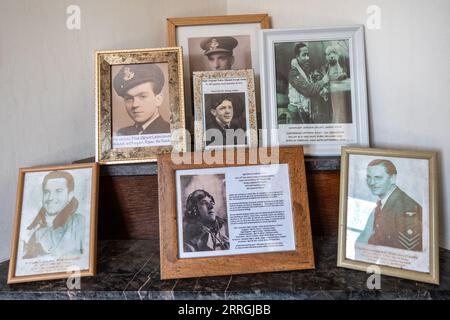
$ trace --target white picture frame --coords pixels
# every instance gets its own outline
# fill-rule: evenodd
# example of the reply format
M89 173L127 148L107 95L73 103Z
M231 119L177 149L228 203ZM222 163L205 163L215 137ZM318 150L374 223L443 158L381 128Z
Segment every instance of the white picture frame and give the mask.
M305 155L312 156L340 156L341 146L356 146L369 147L368 115L366 81L364 30L363 25L350 25L351 26L305 28L299 29L281 29L261 30L260 35L261 50L260 55L261 88L262 138L262 147L277 146L304 145ZM292 59L276 61L276 54L275 45L288 46L302 42L307 44L321 42L323 48L330 42L330 46L335 43L344 42L348 45L347 49L348 76L346 80L349 87L346 91L351 97L346 106L351 110L350 123L333 122L335 117L329 122L308 122L300 124L296 123L288 125L279 126L279 101L283 99L283 95L277 97L277 76L276 64L284 63L285 68L291 68ZM301 128L302 132L312 129L321 133L317 135L307 139L299 135L289 139L289 131L289 130ZM284 94L284 100L290 103L288 94ZM339 128L344 130L342 135L337 133ZM292 58L295 58L294 50L292 50ZM330 97L334 92L330 88ZM289 86L289 79L286 84Z

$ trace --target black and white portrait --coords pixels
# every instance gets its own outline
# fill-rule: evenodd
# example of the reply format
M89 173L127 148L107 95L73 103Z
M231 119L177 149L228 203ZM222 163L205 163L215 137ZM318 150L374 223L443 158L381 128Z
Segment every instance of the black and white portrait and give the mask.
M225 174L206 174L202 175L184 175L180 176L181 195L182 215L182 236L183 252L193 252L214 251L229 250L230 246L228 228L226 196Z
M328 41L281 42L275 44L276 89L278 124L307 124L352 123L351 87L349 53L349 44L348 40Z
M429 271L429 266L428 252L430 247L429 238L429 203L428 160L360 155L351 155L349 159L347 222L346 256L350 259L372 262L419 271ZM402 258L396 259L395 255Z

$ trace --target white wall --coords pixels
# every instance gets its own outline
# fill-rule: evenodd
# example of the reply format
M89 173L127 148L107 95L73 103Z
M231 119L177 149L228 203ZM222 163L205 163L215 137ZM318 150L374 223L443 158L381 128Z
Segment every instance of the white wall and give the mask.
M95 109L94 100L94 50L132 48L161 47L166 46L166 17L221 15L226 13L226 2L222 0L160 0L1 0L0 5L0 153L0 261L9 257L10 238L15 204L18 167L69 163L75 160L93 156L95 147L94 138ZM71 31L66 28L66 8L73 3L81 7L81 31Z
M450 186L450 108L449 103L450 81L450 0L340 0L279 0L275 1L263 0L244 1L240 0L228 0L228 14L259 13L269 13L272 17L272 28L291 28L313 26L328 26L348 24L366 24L367 18L366 9L371 5L377 5L381 10L381 30L366 30L366 51L371 143L375 147L432 150L439 151L440 209L441 245L450 249L450 198L448 194Z

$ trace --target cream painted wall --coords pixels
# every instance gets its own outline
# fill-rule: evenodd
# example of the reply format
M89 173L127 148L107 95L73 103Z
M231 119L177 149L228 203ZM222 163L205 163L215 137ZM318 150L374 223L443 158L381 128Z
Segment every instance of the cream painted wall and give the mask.
M450 249L450 199L448 195L450 186L450 131L449 127L450 113L448 94L450 86L450 0L341 0L279 0L275 1L261 0L246 1L236 0L227 0L228 14L259 13L269 13L272 17L272 28L291 28L313 26L327 26L351 24L366 24L368 16L366 12L369 5L377 5L381 10L381 30L366 30L366 51L369 104L369 121L372 146L409 149L435 150L439 152L440 209L441 245Z
M0 153L0 261L9 257L10 238L15 202L18 171L19 167L68 163L94 155L94 54L95 50L156 47L166 46L166 17L220 15L226 13L226 2L222 0L163 0L1 0L0 5ZM73 3L81 8L81 31L71 31L66 28L66 8Z

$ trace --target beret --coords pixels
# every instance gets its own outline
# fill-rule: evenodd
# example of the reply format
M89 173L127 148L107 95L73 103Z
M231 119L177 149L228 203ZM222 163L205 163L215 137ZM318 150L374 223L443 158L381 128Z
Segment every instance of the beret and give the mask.
M155 94L159 94L163 88L165 79L162 70L155 64L134 64L132 65L126 65L122 67L113 80L113 86L116 92L119 96L124 97L130 89L136 86L146 82L153 82L153 90Z
M204 50L205 50L204 54L207 55L214 53L217 53L222 52L232 54L234 48L238 45L238 41L233 37L229 37L227 36L225 37L214 37L208 38L204 40L200 43L200 47Z

